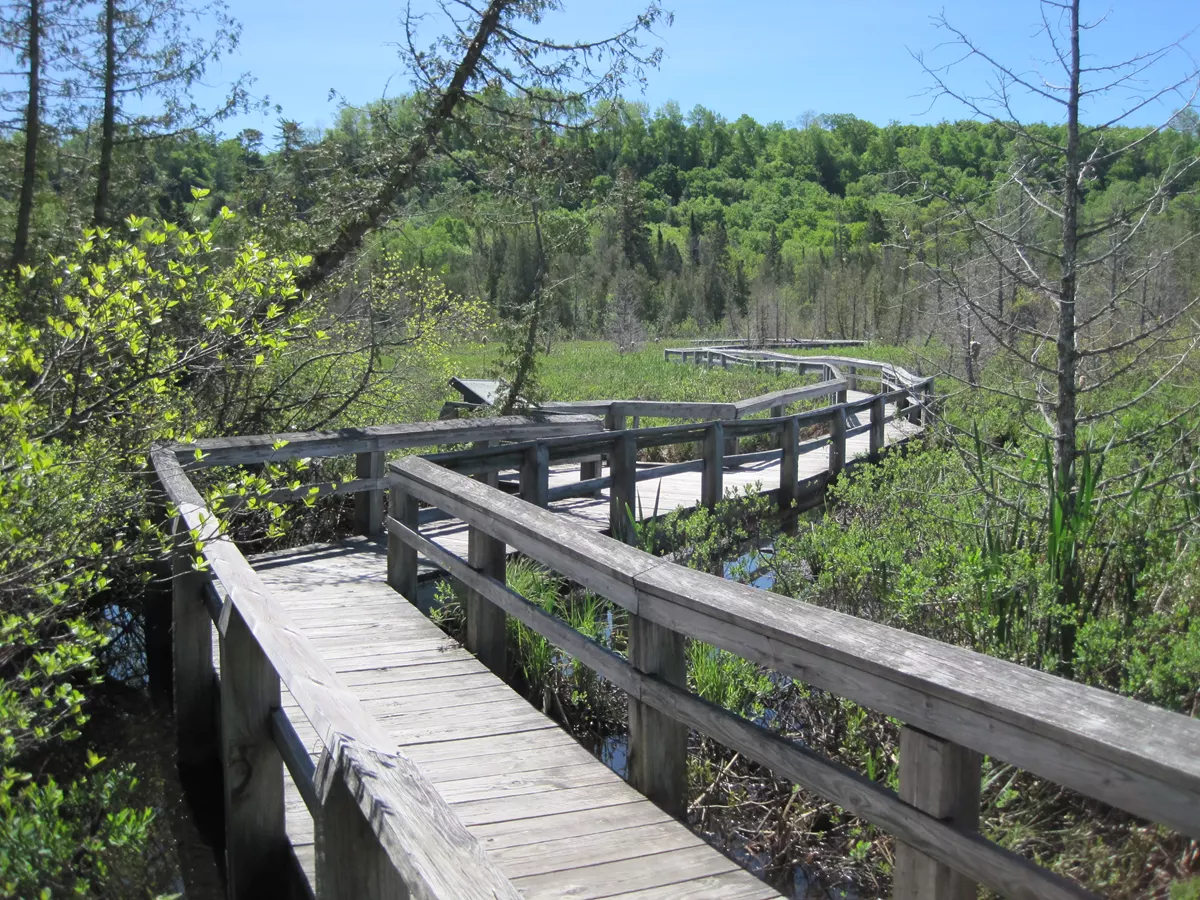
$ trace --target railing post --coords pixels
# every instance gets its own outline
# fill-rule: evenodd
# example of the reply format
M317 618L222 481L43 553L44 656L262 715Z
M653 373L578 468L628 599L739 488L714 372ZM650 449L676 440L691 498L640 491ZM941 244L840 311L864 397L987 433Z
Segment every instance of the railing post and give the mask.
M723 496L723 479L725 442L723 424L719 420L709 425L705 435L704 443L701 503L709 509L713 509Z
M846 379L847 383L847 389L851 391L858 391L857 370L857 366L848 366L847 375Z
M875 463L879 460L886 441L885 432L886 406L882 395L877 395L872 401L870 408L869 453L869 460Z
M777 360L774 363L774 375L778 377L781 373L781 361Z
M904 725L901 729L899 793L902 799L934 817L968 830L978 830L980 802L981 756L974 751ZM977 886L965 876L897 840L893 887L893 900L973 900L977 895Z
M504 678L507 674L506 647L506 613L482 595L468 588L466 592L466 647L490 670ZM468 565L503 584L506 578L506 546L504 541L493 537L474 526L468 528Z
M323 752L317 770L316 781L321 799L321 814L314 817L314 824L317 900L335 900L352 897L367 900L408 900L409 892L345 782L344 773L328 751Z
M417 550L404 543L397 535L388 534L387 583L412 603L417 603L418 577ZM402 524L414 531L419 530L418 500L401 488L398 476L392 475L390 479L390 490L389 505L390 515Z
M684 819L687 808L687 726L631 697L629 701L629 776L631 785L671 815ZM683 635L635 615L629 615L628 660L635 669L681 688L686 688L686 667L685 644Z
M740 447L740 439L735 436L724 438L724 448L723 452L725 457L735 456L739 453ZM740 414L735 411L733 417L734 421L738 420Z
M520 481L519 488L521 499L543 508L548 506L549 450L545 443L539 442L526 450L520 471Z
M799 456L799 423L797 418L791 417L785 421L781 434L781 448L780 485L779 502L782 510L789 510L795 501L798 482Z
M924 406L924 386L916 388L911 388L910 393L912 400L907 419L909 423L919 425L922 423Z
M838 406L834 408L830 425L829 466L830 480L835 480L844 468L846 461L846 440L847 420L845 406Z
M354 525L356 534L371 536L381 532L383 517L383 505L384 491L380 489L357 492L354 498ZM383 451L360 452L356 456L356 478L380 479L384 476L386 455Z
M624 433L615 438L610 459L610 473L612 480L610 491L610 534L616 539L629 544L636 543L636 534L629 520L630 515L636 517L636 439L632 434Z
M280 707L280 679L235 606L231 606L225 632L220 642L221 677L220 682L220 709L224 794L225 842L227 896L232 900L272 895L277 889L285 871L289 842L285 828L283 763L272 736L270 722L271 711Z
M213 662L212 621L204 602L205 578L192 567L193 550L181 519L177 519L176 546L172 554L172 610L173 704L177 735L178 760L180 767L193 771L219 763L217 720L217 684Z

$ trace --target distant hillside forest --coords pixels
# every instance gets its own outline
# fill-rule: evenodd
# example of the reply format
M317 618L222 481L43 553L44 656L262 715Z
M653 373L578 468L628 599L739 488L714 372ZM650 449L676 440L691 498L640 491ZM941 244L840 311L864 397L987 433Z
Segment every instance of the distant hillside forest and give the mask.
M383 259L433 269L453 292L486 300L500 318L518 319L539 277L539 231L546 264L542 328L559 337L612 336L622 343L657 336L728 332L754 337L801 335L957 344L973 339L962 303L947 298L947 269L1001 310L1036 303L1004 275L1009 261L994 258L973 231L978 220L1018 217L1029 230L1046 229L1046 217L1013 175L1028 167L1044 184L1055 176L1039 145L1063 145L1065 126L1011 127L1003 122L956 121L932 125L873 124L847 114L808 116L799 125L762 124L745 115L732 122L700 106L685 114L672 102L651 114L643 103L607 100L576 116L576 126L537 129L512 140L507 171L503 151L476 152L477 133L488 126L489 110L476 108L448 139L449 149L397 203L390 226L373 237L359 270ZM416 97L341 110L335 126L319 132L285 120L271 138L249 129L228 140L194 134L116 142L107 221L156 214L182 225L215 219L223 205L238 213L237 228L260 237L275 252L329 244L343 219L368 202L388 174L386 147L414 134ZM1187 108L1162 129L1117 128L1095 133L1084 180L1084 218L1141 217L1141 202L1169 182L1134 241L1114 254L1109 275L1115 283L1122 260L1172 247L1200 221L1193 190L1200 179L1200 117ZM52 250L92 220L94 188L87 130L61 139L51 134L42 152L32 244ZM1196 251L1184 248L1142 285L1147 292L1167 291L1196 279ZM5 144L2 216L11 218L19 186L21 140ZM970 228L958 215L970 209Z

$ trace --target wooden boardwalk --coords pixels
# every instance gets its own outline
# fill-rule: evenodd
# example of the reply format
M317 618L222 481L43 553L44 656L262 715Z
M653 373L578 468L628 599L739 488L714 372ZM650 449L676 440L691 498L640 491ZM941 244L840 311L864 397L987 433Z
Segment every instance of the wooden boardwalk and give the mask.
M983 754L1189 836L1200 837L1200 722L989 657L688 569L628 546L623 511L713 504L725 490L754 483L808 509L848 461L905 437L930 419L932 380L907 378L863 400L845 396L868 361L830 358L822 383L726 405L605 401L605 432L587 415L509 417L226 438L154 448L151 462L182 539L171 552L173 705L181 767L221 767L227 894L237 900L279 895L290 854L319 897L519 900L523 897L766 898L780 895L663 811L686 809L687 736L693 729L895 837L895 895L945 900L975 894L975 884L1020 900L1081 900L1095 895L978 834ZM705 642L900 721L900 790L871 781L752 721L704 702L686 689L687 638ZM365 537L245 559L187 474L192 469L353 454L356 479L280 491L283 501L319 492L355 494L355 525ZM580 660L629 696L630 784L626 783L502 681L510 616ZM505 587L506 544L625 609L630 622L628 655L614 654ZM418 608L422 552L466 584L469 652L441 632ZM638 449L701 442L704 459L649 472L635 461ZM758 436L780 443L779 460L725 451L733 440ZM519 468L520 499L468 476ZM627 431L624 420L642 414L704 422ZM786 415L788 403L837 394L833 406ZM473 448L386 461L387 452L464 445ZM420 524L419 502L468 521L443 520ZM596 470L600 454L613 462L607 474ZM819 426L829 437L801 442ZM619 539L598 537L611 523Z
M690 509L700 504L703 475L698 471L677 473L660 479L641 481L636 487L638 517L653 515L655 508L661 516L677 508ZM604 489L598 498L574 498L549 503L549 508L577 523L596 531L608 530L610 522L609 491ZM726 469L723 475L723 488L739 490L760 485L766 491L780 486L780 460L776 460L746 464ZM456 520L442 520L422 527L422 533L458 555L465 557L467 552L467 526ZM798 478L802 480L825 472L828 467L828 449L820 448L799 457ZM887 423L885 430L886 442L892 444L919 432L921 428L898 417ZM550 489L578 482L580 476L578 465L551 466L549 484ZM867 456L869 450L869 435L864 432L846 438L846 460ZM436 573L435 567L423 564L422 571L426 578ZM859 400L869 395L850 391L850 400ZM655 464L639 464L639 472L651 468ZM860 426L856 418L849 423L852 429ZM895 406L888 406L888 413L894 415Z
M251 562L280 605L340 677L424 773L507 876L529 898L724 898L752 900L781 896L654 805L580 745L556 723L528 703L386 583L386 541L361 537L342 542L256 557ZM645 515L698 505L701 493L701 473L687 471L637 485L640 509ZM312 820L295 785L287 778L287 830L300 863L312 883L315 869ZM609 527L608 490L599 499L577 498L550 503L549 509L597 532ZM726 488L778 486L780 463L776 460L730 468L723 474ZM426 536L465 558L468 527L456 520L442 520L421 529ZM284 708L315 762L322 747L317 733L285 689ZM828 451L820 449L801 457L800 479L826 471ZM578 465L552 467L550 487L579 480ZM867 434L847 438L847 458L868 453ZM887 440L894 441L917 429L905 422L891 422ZM436 568L422 559L424 573L434 575Z
M756 900L781 896L655 806L581 746L556 723L529 704L385 583L386 549L382 542L360 537L336 546L299 549L254 560L255 567L287 614L395 741L425 774L493 860L527 898L720 898ZM312 819L290 777L286 783L288 835L311 884L314 874ZM315 761L321 740L287 692L283 706Z

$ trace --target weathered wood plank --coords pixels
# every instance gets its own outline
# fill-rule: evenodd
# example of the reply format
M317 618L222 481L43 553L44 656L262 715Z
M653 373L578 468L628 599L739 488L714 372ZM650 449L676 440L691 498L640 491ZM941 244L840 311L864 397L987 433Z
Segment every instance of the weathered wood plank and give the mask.
M467 586L466 595L466 647L489 669L503 678L507 676L506 644L507 640L505 611L494 604L485 596ZM506 547L504 541L496 539L476 527L470 527L468 541L468 563L473 569L502 583L506 576ZM541 468L533 475L543 485Z
M687 809L687 726L645 703L637 695L630 695L628 703L629 763L629 782L639 791L672 815L683 818ZM628 654L629 664L637 671L677 686L686 687L687 672L684 635L632 614L629 618Z
M387 583L409 601L415 603L418 595L418 562L416 552L403 544L395 542L390 535L388 539L387 572ZM389 479L389 515L414 530L418 529L419 509L417 498L409 493L394 479Z
M725 435L723 423L715 422L708 426L704 440L704 466L702 472L702 481L701 504L709 509L713 509L723 496L723 490L725 443Z
M205 541L204 556L215 578L223 585L229 598L220 625L227 644L232 626L235 643L240 641L238 622L245 626L246 642L260 649L268 664L293 694L327 748L340 743L355 757L352 761L366 781L348 785L360 803L384 808L389 812L370 821L373 829L414 894L429 890L429 896L518 897L516 893L406 757L387 753L386 760L369 748L388 746L388 738L299 631L290 623L264 583L232 543L220 535L198 492L186 477L173 450L158 449L152 453L152 465L166 493L189 529ZM258 770L264 774L277 771L282 782L282 765L268 730L269 710L280 703L277 687L271 704L247 726L249 733L262 732L275 762ZM226 754L227 792L235 790L246 774L236 768L238 756ZM454 868L445 868L426 843L456 848ZM276 839L270 828L261 828L259 840L270 844ZM222 687L241 681L245 691L246 679L222 677ZM265 802L262 815L274 816L275 804ZM237 737L233 727L224 738L226 748ZM254 656L246 652L244 661L253 665ZM235 700L230 709L249 707ZM225 713L223 696L222 723L234 712ZM231 842L238 834L237 830L226 833ZM389 772L381 775L377 768L385 764ZM361 744L349 735L361 735L365 740ZM237 647L238 664L242 663L243 653Z
M980 812L981 757L979 753L906 726L901 729L900 760L900 795L903 800L939 819L970 831L978 831ZM901 841L896 846L893 898L899 900L975 900L979 888L971 879Z
M482 440L502 441L525 440L584 433L596 430L599 423L591 416L540 416L532 415L413 423L345 429L321 432L302 432L203 439L189 444L174 445L171 449L186 470L216 466L250 464L313 457L334 456L465 443ZM195 450L201 450L202 460L195 460Z
M1140 703L953 646L678 567L644 568L636 578L641 593L639 614L959 743L1189 834L1200 834L1200 760L1189 748L1200 744L1200 722Z
M379 533L382 527L384 497L382 489L377 489L356 493L354 499L354 525L356 533L362 535L373 535ZM386 453L379 451L360 453L356 455L356 478L367 479L378 481L383 478L386 459Z
M280 703L280 679L237 608L231 608L221 641L220 711L224 793L226 882L230 900L254 897L276 883L285 863L288 843L284 819L283 764L270 730L270 714Z
M613 894L679 884L694 878L738 872L738 865L707 847L689 847L644 857L637 861L608 862L550 873L513 879L527 900L554 899L568 896L576 900L587 900L609 896ZM742 872L747 879L754 877Z
M213 765L219 758L216 736L217 684L213 661L212 621L204 601L205 577L192 569L192 557L185 532L179 535L179 545L172 554L172 648L173 668L172 683L174 714L176 725L179 766L190 769Z

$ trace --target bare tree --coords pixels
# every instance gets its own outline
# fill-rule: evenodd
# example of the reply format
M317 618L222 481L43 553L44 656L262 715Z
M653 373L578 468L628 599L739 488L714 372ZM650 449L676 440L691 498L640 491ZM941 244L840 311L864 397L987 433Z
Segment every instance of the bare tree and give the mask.
M1148 398L1182 369L1200 338L1194 312L1199 298L1182 293L1158 294L1153 288L1197 231L1177 228L1167 214L1173 197L1192 186L1200 161L1192 151L1169 158L1156 182L1121 193L1103 191L1103 172L1162 138L1170 123L1140 129L1127 124L1165 105L1188 107L1197 94L1197 68L1178 42L1110 64L1084 54L1080 44L1104 20L1082 21L1079 0L1041 0L1041 33L1051 50L1053 72L1028 72L1000 61L941 16L934 21L948 34L957 59L941 67L917 57L932 80L934 96L948 98L1009 131L1014 152L1010 169L985 196L960 196L952 189L927 185L927 196L947 205L932 227L933 243L922 241L920 258L956 302L967 382L977 384L979 350L1009 357L1008 379L981 383L981 388L1016 400L1035 413L1022 424L1051 445L1046 513L1067 542L1050 564L1063 607L1081 611L1085 588L1073 529L1095 498L1128 496L1135 472L1100 481L1092 458L1111 448L1147 440L1147 427L1122 429L1119 414ZM951 86L951 75L960 64L983 65L990 73L991 90L981 97ZM1029 97L1062 110L1063 125L1054 128L1023 122L1016 108ZM998 474L1012 481L1021 481L1022 450L996 445L991 454L1013 461ZM1122 103L1122 113L1089 125L1084 122L1093 101L1104 98ZM1148 91L1146 81L1183 59L1182 71ZM1068 670L1073 656L1073 627L1065 628L1060 657ZM1149 427L1179 426L1180 418Z

